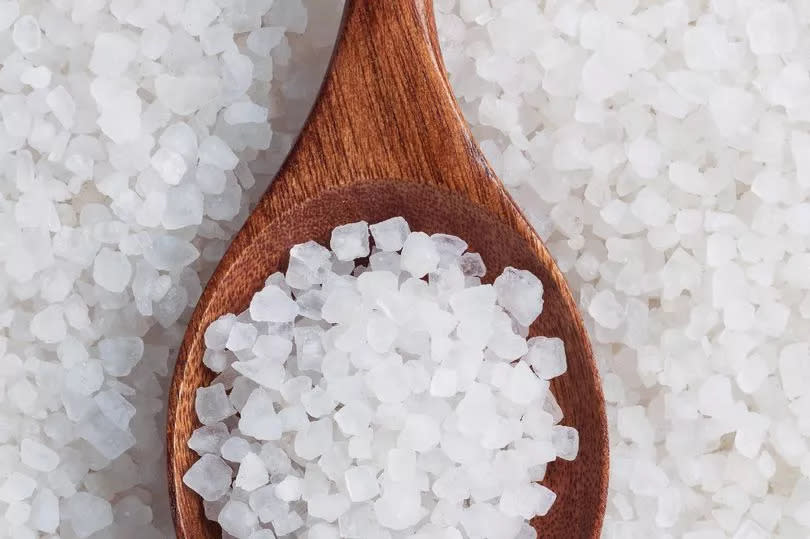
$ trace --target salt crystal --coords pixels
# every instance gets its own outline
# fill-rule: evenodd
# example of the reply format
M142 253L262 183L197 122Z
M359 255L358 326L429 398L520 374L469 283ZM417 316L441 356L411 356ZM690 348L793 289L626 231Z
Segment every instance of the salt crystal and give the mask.
M137 45L124 34L114 33L99 33L95 39L92 53L89 64L90 70L97 75L107 77L121 76L127 70L130 63L135 58L137 51Z
M275 412L271 395L264 389L259 388L253 391L241 411L241 416L239 422L240 431L259 440L278 440L281 436L281 424Z
M369 232L368 224L364 221L337 226L332 232L330 242L330 247L333 251L338 259L345 261L368 256L369 250L368 236Z
M21 461L27 466L35 470L45 472L49 472L55 469L59 463L60 459L58 453L49 447L34 440L26 438L22 440L20 447Z
M402 269L408 272L416 278L420 278L433 271L437 268L440 258L438 250L435 244L428 235L422 232L411 232L407 237L403 244L401 261Z
M117 251L113 251L105 247L101 249L96 256L93 267L93 277L97 284L107 290L114 292L121 292L128 286L132 273L132 269L131 264L126 256L122 253Z
M746 24L746 30L752 52L758 55L787 53L796 46L797 39L797 30L795 22L795 15L788 5L777 4L758 9L752 13Z
M269 480L268 472L263 463L255 453L248 453L240 462L239 470L234 481L234 486L249 492L254 490L266 484Z
M178 185L187 171L187 166L185 161L181 155L171 150L161 147L152 156L150 160L151 165L162 179L169 185Z
M267 120L268 109L250 102L239 102L231 105L225 109L224 116L225 121L232 125L251 123L261 123Z
M76 106L72 97L61 84L48 93L46 97L46 102L48 106L64 128L68 129L72 127L76 110Z
M299 312L299 307L282 289L277 286L271 285L266 287L255 295L251 300L250 307L250 314L252 319L256 321L281 322L288 322L293 321Z
M521 325L529 326L539 315L543 307L543 286L538 278L528 271L507 267L500 276L495 279L494 286L499 304L513 316Z
M226 494L231 484L232 470L222 459L217 456L209 454L205 454L197 461L192 465L183 477L183 482L190 488L199 494L204 500L211 501L217 500Z
M144 345L142 339L137 337L111 337L100 340L98 344L98 353L106 372L113 376L127 376L143 357L144 349Z
M17 1L4 1L0 3L0 30L7 30L17 18L19 15L19 6Z
M223 384L216 384L210 387L202 387L197 389L195 403L195 409L198 417L203 424L209 425L220 421L234 414L235 412L225 392Z
M42 36L39 23L37 19L30 15L25 15L16 20L13 26L12 37L15 46L23 53L31 53L39 50L42 43Z
M111 506L106 500L86 492L78 492L67 499L64 509L65 518L70 521L73 530L77 537L84 538L108 527L113 523L113 514Z
M217 520L224 531L236 537L243 538L247 538L253 531L257 523L257 517L246 503L234 500L229 500L222 509L218 515Z
M384 251L399 251L410 233L410 229L408 223L401 217L392 217L392 218L370 225L369 229L374 240L375 247Z

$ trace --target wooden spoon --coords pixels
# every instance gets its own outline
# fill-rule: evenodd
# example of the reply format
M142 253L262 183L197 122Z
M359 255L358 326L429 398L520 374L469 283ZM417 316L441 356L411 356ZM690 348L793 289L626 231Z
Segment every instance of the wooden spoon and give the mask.
M455 234L467 240L471 250L482 254L491 281L507 265L530 270L540 278L545 288L543 313L531 329L531 335L557 336L564 340L568 361L568 373L554 380L551 387L564 413L563 423L579 429L581 447L576 460L550 463L544 483L557 493L557 501L548 515L532 520L541 538L598 538L605 508L608 473L608 441L605 410L598 374L584 326L566 283L545 247L499 182L470 135L444 73L430 0L347 0L341 34L319 96L298 141L271 186L233 242L207 286L195 310L181 346L170 391L167 441L169 484L177 536L182 539L220 538L220 527L205 517L201 498L182 483L183 475L199 457L186 446L192 431L199 426L194 411L195 390L210 383L214 374L202 365L204 329L221 314L242 312L270 273L285 269L290 246L312 239L327 245L333 227L362 219L372 223L397 215L404 216L414 230Z

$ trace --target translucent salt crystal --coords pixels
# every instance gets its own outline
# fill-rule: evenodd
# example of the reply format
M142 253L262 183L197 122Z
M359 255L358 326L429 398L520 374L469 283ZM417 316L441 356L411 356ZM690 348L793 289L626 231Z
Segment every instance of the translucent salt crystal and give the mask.
M151 156L150 163L163 181L170 185L178 185L187 171L187 166L183 157L178 153L168 149L161 147Z
M260 440L278 440L281 436L281 424L279 419L275 412L272 396L265 390L260 388L254 390L250 395L247 402L241 411L241 416L239 422L239 428L241 432Z
M428 235L422 232L411 232L408 236L403 245L401 256L401 261L402 269L408 272L416 278L420 278L433 271L438 267L440 256L435 244Z
M430 394L437 397L450 397L456 394L458 390L458 375L455 370L444 368L438 368L433 375L430 386Z
M323 418L310 424L296 435L294 445L295 453L302 458L312 460L325 452L333 440L333 431L332 420L329 418Z
M274 487L275 495L281 500L289 502L295 501L301 498L303 490L303 481L298 477L288 475Z
M229 500L222 509L216 519L224 531L236 537L243 538L247 538L252 532L257 524L257 517L250 508L247 503L233 500Z
M19 15L19 3L15 0L6 1L0 2L0 30L5 30L9 28L17 18Z
M734 402L729 379L725 376L721 375L713 375L704 380L698 391L698 410L705 415L711 417L723 417L732 411Z
M107 77L121 76L127 70L129 65L137 54L137 45L124 34L112 33L99 33L95 39L89 65L90 70L97 75Z
M76 106L72 97L61 84L48 93L46 97L46 103L54 115L64 128L68 129L72 127L76 110Z
M259 56L268 56L273 49L280 43L284 36L283 29L278 27L263 27L251 31L248 35L246 42L248 49Z
M328 393L319 387L315 387L301 394L301 402L307 412L311 417L318 418L328 414L334 410L336 403Z
M526 484L506 489L500 499L499 504L499 509L504 513L511 516L519 516L525 519L530 519L537 515L542 516L546 514L556 499L556 494L549 489L541 485L535 484Z
M235 434L224 441L220 449L220 453L223 459L231 462L240 463L251 451L251 445L246 439Z
M254 345L258 332L257 328L252 324L242 323L237 321L232 325L225 345L228 350L235 351L239 351L251 348Z
M0 500L6 503L11 503L28 499L34 492L37 485L36 481L27 475L15 471L10 473L0 485Z
M163 24L156 23L145 28L141 33L139 47L142 55L151 60L156 60L164 54L170 42L171 34L167 28Z
M52 490L45 488L40 488L33 498L31 504L31 512L28 519L29 526L35 530L47 533L54 533L59 525L60 515L59 500Z
M240 462L239 469L234 482L234 486L250 492L266 484L269 480L268 472L260 458L254 453L248 453Z
M549 338L540 336L532 338L527 341L528 347L528 351L524 358L531 366L535 374L542 379L549 380L558 376L566 372L567 368L566 358L564 344L559 338Z
M749 46L756 55L779 54L788 52L795 47L798 36L795 15L789 6L784 4L776 4L763 7L754 11L749 18L746 24L746 30L749 40Z
M606 328L613 329L617 328L622 322L625 316L624 308L616 299L612 291L608 290L603 290L594 295L588 307L588 312L598 324Z
M543 307L542 293L543 287L539 279L530 272L508 267L495 279L494 286L499 304L513 316L521 325L528 326L538 317Z
M161 222L167 230L175 230L191 226L202 224L204 209L204 201L203 194L199 188L194 184L184 183L184 184L169 188L167 191L167 199L173 202L166 205L161 218Z
M275 361L284 362L288 357L292 349L292 342L288 339L274 335L260 335L257 339L251 351L259 357L271 361Z
M304 289L322 282L324 272L330 268L330 251L313 240L304 243L295 245L290 250L290 259L285 277L286 283L295 288Z
M199 165L196 170L195 175L195 180L201 191L206 194L221 194L226 186L226 175L224 171L210 165Z
M226 108L224 114L224 118L227 123L233 125L252 123L261 123L267 121L268 109L250 102L239 102L231 105Z
M272 520L273 527L278 536L282 536L293 532L299 529L304 523L301 517L297 512L292 511L284 515Z
M183 482L190 488L199 494L204 500L211 501L217 500L227 493L231 485L232 471L230 467L218 456L210 454L205 454L192 465L183 477Z
M93 266L93 278L96 283L103 288L112 292L121 292L128 286L132 273L132 267L127 256L119 251L114 251L108 248L103 247L96 256Z
M108 527L113 523L113 514L111 505L104 499L86 492L77 492L68 498L64 505L64 518L69 521L77 537L84 538Z
M211 102L221 94L221 80L215 77L189 76L175 76L167 74L160 74L155 79L155 88L158 99L173 112L180 115L192 114Z
M152 243L144 249L144 259L156 269L164 271L180 270L195 260L199 257L199 251L189 242L178 237L167 235L162 235L157 238L153 239Z
M395 486L391 485L374 503L374 510L378 523L384 527L395 530L403 530L417 523L423 517L424 509L421 505L417 491L406 486Z
M383 251L399 251L410 233L410 227L403 217L392 217L392 218L370 225L369 229L374 240L375 247Z
M36 18L30 15L25 15L16 20L13 26L12 39L15 46L23 53L31 53L40 49L42 42L42 36L39 23Z
M468 246L467 242L456 236L438 233L431 235L431 239L435 244L440 257L439 265L445 267L459 263L459 259Z
M215 384L209 387L201 387L197 389L195 401L195 409L200 422L206 425L213 424L233 415L235 411L227 397L223 384Z
M57 305L51 305L36 313L32 318L30 324L30 330L32 335L43 342L48 343L56 343L61 341L67 336L67 326L64 319L62 306Z
M228 430L224 423L215 423L211 425L204 425L194 431L189 439L188 444L189 448L201 455L208 453L219 454L220 448L224 442L228 437Z
M369 246L368 237L369 231L368 224L364 221L337 226L332 232L330 242L330 247L335 254L338 260L351 260L369 255Z
M361 502L369 500L373 498L379 494L379 485L373 469L368 466L357 466L351 468L345 472L344 477L348 494L352 502Z
M808 374L806 368L808 360L810 360L810 348L807 343L793 343L787 345L782 348L779 354L779 372L785 396L789 399L794 399L799 397L804 394L804 389L806 386Z
M483 277L486 273L486 267L480 254L476 253L463 253L460 258L459 265L464 275L468 277Z
M299 307L280 287L273 285L269 285L252 297L250 305L250 314L252 319L256 321L281 322L292 322L299 313Z
M111 375L119 377L128 375L143 357L144 349L144 345L142 339L138 337L111 337L100 340L98 344L98 353L106 372Z
M334 522L344 513L350 508L350 501L346 495L340 493L338 494L319 494L311 497L308 501L308 511L311 516L330 522Z
M235 168L238 162L238 158L226 144L222 139L216 136L209 136L201 141L199 148L199 155L200 163L212 165L222 170L231 170Z
M45 472L49 472L55 469L60 462L60 458L58 454L48 446L31 439L27 438L22 440L20 447L20 453L23 464L35 470Z
M182 14L182 24L184 29L192 36L199 36L204 29L215 20L216 20L220 13L220 7L212 0L190 0L186 4Z
M36 89L46 88L51 83L52 73L46 66L37 66L28 69L20 75L20 81ZM7 5L7 2L2 3Z
M552 442L559 458L570 461L576 458L579 448L579 435L577 430L571 427L556 425L553 427Z
M400 447L417 451L423 452L433 447L438 444L440 436L440 430L435 420L430 416L418 414L412 414L407 417L403 428L398 437L397 444Z
M275 484L260 488L252 492L249 497L249 505L257 515L260 521L265 523L282 517L286 515L288 511L288 504L275 495Z

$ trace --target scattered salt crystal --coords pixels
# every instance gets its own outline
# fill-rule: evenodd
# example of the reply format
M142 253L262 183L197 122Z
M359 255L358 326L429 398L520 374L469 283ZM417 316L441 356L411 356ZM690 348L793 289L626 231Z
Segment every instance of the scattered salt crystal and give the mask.
M85 538L113 524L113 514L111 505L106 500L86 492L79 492L68 498L64 510L65 516L70 522L76 537Z
M23 53L31 53L39 50L42 43L42 36L40 26L38 20L30 15L25 15L16 20L13 27L12 38L15 46Z
M494 285L499 304L513 316L521 325L528 326L538 317L543 307L543 286L538 278L528 271L507 267L501 275L496 278Z
M171 150L161 147L152 156L150 160L151 165L163 181L170 185L178 185L187 171L187 166L185 161L181 155Z
M23 464L35 470L45 472L53 471L59 463L60 459L59 455L54 450L47 446L34 440L26 438L22 440L20 447L20 453Z
M183 482L190 488L199 494L204 500L211 501L217 500L227 493L231 484L232 470L222 459L217 456L209 454L204 454L201 458L192 465L183 477Z
M785 4L775 4L755 10L751 15L746 24L746 30L752 52L758 55L787 53L796 46L798 32L795 22L795 15L789 6Z
M98 76L109 77L121 76L127 69L135 57L137 52L137 45L128 37L124 34L116 33L101 33L96 36L89 64L90 70Z
M200 163L214 166L222 170L231 170L235 168L238 162L238 158L225 143L222 139L216 136L209 136L201 141L199 147L199 155Z
M267 121L268 109L250 102L239 102L231 105L225 109L224 118L227 123L233 125L237 124L256 123L261 123Z
M68 129L72 127L76 110L76 106L72 97L61 84L48 93L46 97L46 103L55 116L64 128Z
M338 260L346 261L368 256L369 252L369 246L368 237L369 231L368 224L364 221L337 226L332 232L330 242L330 247L335 254Z
M428 235L422 232L411 232L407 237L403 244L401 256L401 261L402 269L409 272L413 277L420 278L433 271L438 267L440 256L437 248L435 244Z
M221 384L216 384L207 388L198 388L195 401L195 410L199 419L203 424L208 425L218 422L233 415L235 412L225 392L225 387Z
M540 336L532 338L528 340L528 351L524 358L531 366L536 375L542 379L549 380L565 373L567 369L565 350L563 341L558 338L549 338Z

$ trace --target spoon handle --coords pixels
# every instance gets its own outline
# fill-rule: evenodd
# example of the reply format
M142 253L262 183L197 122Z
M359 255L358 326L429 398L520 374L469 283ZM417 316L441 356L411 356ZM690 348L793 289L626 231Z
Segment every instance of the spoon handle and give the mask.
M302 202L329 188L383 179L434 184L455 192L504 216L514 211L511 202L473 139L456 101L446 76L438 42L431 0L347 0L340 35L318 98L294 148L268 191L260 209L276 215L289 208L289 201Z

